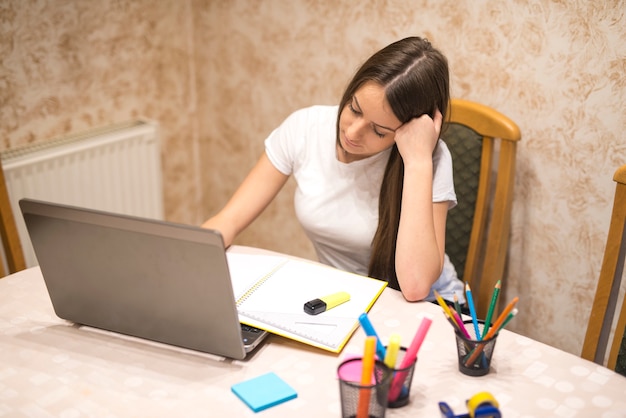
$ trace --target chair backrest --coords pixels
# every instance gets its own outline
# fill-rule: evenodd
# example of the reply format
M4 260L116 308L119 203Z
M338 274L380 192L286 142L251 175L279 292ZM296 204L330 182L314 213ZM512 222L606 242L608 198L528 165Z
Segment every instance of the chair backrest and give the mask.
M616 309L621 282L623 277L626 247L626 164L617 169L613 178L616 183L616 187L613 207L603 260L584 342L581 356L598 364L604 365ZM624 340L624 333L626 326L626 303L622 303L621 309L610 346L609 354L606 366L626 375L626 340ZM622 347L622 355L620 355L620 347Z
M446 239L446 252L455 266L460 279L470 284L475 301L477 316L485 318L494 288L498 280L503 281L508 250L517 143L521 138L519 127L509 118L488 106L466 100L452 99L442 137L452 153L455 190L457 194L458 205L448 212Z
M0 258L0 277L25 269L26 265L24 256L8 193L2 164L0 162L0 235L2 239L3 249L4 256L6 260L7 270L4 266Z

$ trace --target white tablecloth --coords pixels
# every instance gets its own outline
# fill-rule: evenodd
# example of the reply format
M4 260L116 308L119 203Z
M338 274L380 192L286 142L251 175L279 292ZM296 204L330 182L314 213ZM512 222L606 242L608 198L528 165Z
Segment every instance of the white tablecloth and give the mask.
M0 280L0 416L61 417L207 417L212 416L313 417L340 416L339 393L335 370L344 356L362 353L365 335L359 328L342 353L337 355L276 336L270 336L254 354L244 361L235 361L77 326L56 318L39 269L35 267ZM386 289L368 315L384 342L392 332L400 333L404 346L409 344L424 314L432 315L433 323L420 350L409 405L399 409L388 409L387 417L439 417L438 401L446 401L457 414L466 412L465 401L478 391L489 391L495 396L505 417L626 417L626 378L607 369L567 353L508 331L501 332L495 348L491 372L485 377L468 377L458 371L454 332L438 306L431 303L407 303L397 291ZM297 391L298 398L255 414L230 391L233 384L271 371L277 374Z

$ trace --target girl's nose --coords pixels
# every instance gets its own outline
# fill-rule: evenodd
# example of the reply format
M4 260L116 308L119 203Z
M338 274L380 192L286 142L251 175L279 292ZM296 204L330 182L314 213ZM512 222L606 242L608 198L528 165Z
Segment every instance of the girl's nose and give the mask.
M363 135L367 126L367 125L363 120L359 118L354 120L349 126L346 132L347 137L352 141L358 141Z

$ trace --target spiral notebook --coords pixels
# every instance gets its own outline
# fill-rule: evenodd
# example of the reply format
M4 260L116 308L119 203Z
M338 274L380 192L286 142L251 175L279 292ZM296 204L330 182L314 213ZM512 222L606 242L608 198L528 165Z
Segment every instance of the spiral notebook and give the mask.
M383 281L350 273L317 263L304 260L271 255L226 252L240 322L332 352L340 352L359 325L358 319L361 314L368 311L383 291L387 283ZM310 315L304 312L303 306L307 301L335 293L341 291L350 293L350 300L319 315Z

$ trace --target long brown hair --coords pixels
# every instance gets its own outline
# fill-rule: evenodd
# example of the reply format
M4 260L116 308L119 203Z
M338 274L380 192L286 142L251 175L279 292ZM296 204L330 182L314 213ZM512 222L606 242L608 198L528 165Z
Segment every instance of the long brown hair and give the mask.
M438 108L445 120L449 99L449 73L447 60L443 54L432 46L428 40L418 37L410 37L395 42L375 53L359 68L346 89L339 105L339 115L357 91L365 82L374 81L384 88L386 98L393 112L398 119L403 124L426 113L432 117ZM404 164L395 144L391 151L381 186L379 201L379 218L377 230L373 239L369 270L369 276L388 281L391 288L399 289L395 268L395 254L400 215L403 184ZM337 141L339 141L339 116L337 122Z

